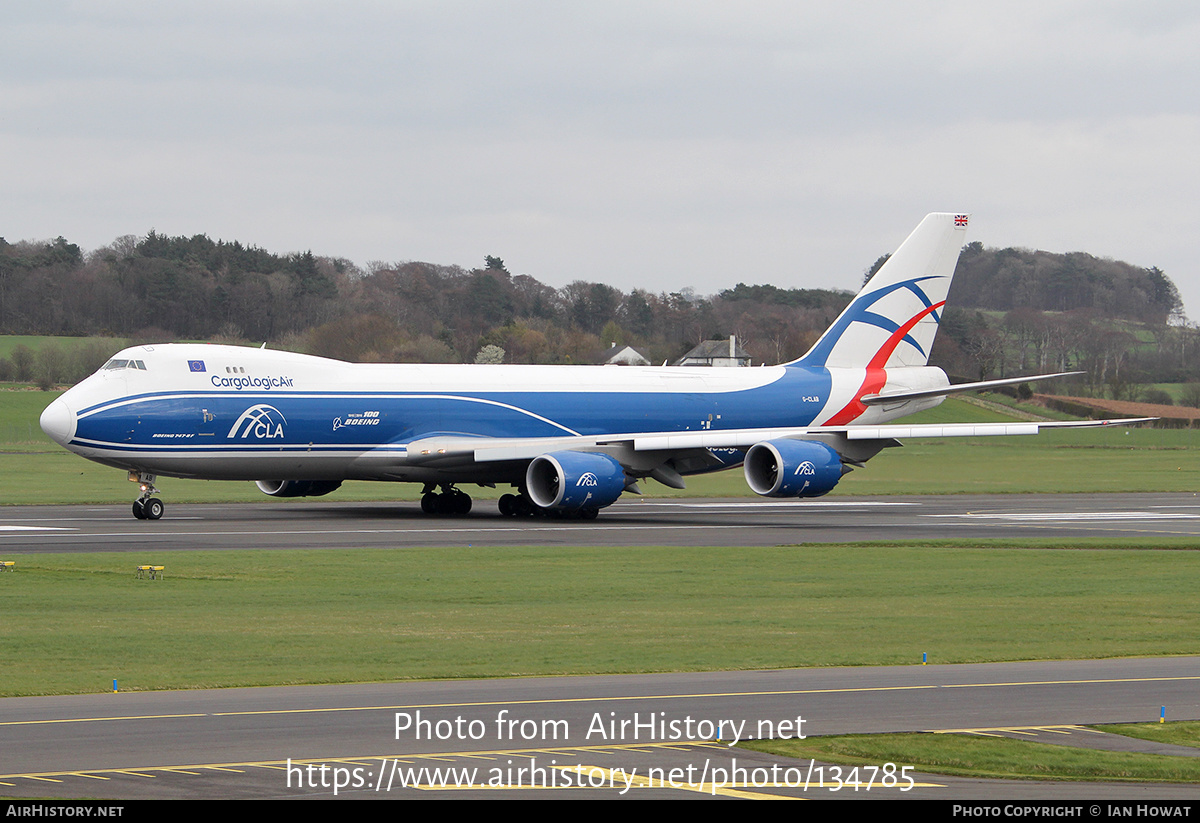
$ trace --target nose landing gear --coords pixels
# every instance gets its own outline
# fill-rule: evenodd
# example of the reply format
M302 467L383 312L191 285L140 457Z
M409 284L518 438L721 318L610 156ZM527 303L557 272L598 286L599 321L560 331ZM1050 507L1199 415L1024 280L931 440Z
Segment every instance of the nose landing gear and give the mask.
M160 493L154 486L156 475L131 471L128 477L129 481L140 483L141 494L134 502L132 508L133 515L138 519L158 520L162 517L165 509L163 502L155 495Z

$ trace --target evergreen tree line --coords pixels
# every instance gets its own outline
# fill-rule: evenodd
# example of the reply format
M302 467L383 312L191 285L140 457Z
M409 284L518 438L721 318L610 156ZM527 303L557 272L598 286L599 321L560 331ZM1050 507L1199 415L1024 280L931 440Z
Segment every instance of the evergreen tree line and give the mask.
M365 270L344 259L301 254L280 255L236 242L214 241L205 236L171 237L152 231L144 237L126 236L86 255L69 241L0 243L0 334L104 336L144 343L183 339L262 344L354 361L473 362L482 348L503 349L505 363L592 363L612 344L637 346L655 363L674 360L701 341L735 335L756 364L787 361L805 352L853 296L839 289L794 289L739 283L712 296L635 289L627 293L602 283L576 281L556 290L527 275L511 275L500 257L490 256L476 269L419 262L373 263ZM1200 381L1197 329L1185 322L1177 289L1164 272L1079 253L1060 255L1016 249L990 249L971 242L961 256L932 361L958 378L980 379L1045 370L1087 369L1089 392L1128 396L1137 383ZM75 350L55 356L57 381L71 381L96 358ZM22 364L0 358L0 379L17 379L37 366L24 357ZM785 283L792 275L782 270L773 279ZM857 276L833 278L854 287ZM866 273L883 265L884 255Z

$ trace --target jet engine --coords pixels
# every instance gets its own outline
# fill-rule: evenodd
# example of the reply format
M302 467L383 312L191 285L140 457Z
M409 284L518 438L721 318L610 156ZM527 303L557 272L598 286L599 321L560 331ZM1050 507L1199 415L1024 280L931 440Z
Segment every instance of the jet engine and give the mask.
M290 497L321 496L332 492L341 486L341 481L299 481L261 480L256 482L256 486L265 494L276 497Z
M770 497L819 497L831 491L845 472L839 456L835 450L821 442L781 439L758 443L747 451L744 462L744 472L750 488L757 494Z
M543 454L532 461L526 472L526 488L529 496L540 508L564 511L576 511L584 509L599 509L610 505L618 499L626 487L627 482L623 468L617 460L604 454L571 451Z

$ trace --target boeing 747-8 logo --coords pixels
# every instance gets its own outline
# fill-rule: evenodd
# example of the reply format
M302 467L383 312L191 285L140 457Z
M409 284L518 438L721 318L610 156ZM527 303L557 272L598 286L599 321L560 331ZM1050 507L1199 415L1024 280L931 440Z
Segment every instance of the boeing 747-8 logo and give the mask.
M380 424L380 411L367 411L358 413L349 413L344 417L339 417L334 419L332 425L333 432L342 428L352 426L376 426Z
M238 437L245 439L252 436L256 439L272 439L284 437L283 425L287 422L285 417L278 409L266 404L258 404L249 408L242 413L229 431L227 437L231 439Z

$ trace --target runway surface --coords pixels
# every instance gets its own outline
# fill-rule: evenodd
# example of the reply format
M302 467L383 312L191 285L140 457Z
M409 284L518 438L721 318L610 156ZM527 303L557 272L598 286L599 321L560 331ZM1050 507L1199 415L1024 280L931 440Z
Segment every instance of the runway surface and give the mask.
M1144 746L1078 728L1081 724L1155 721L1164 705L1171 720L1200 719L1200 657L1157 659L465 681L0 699L0 794L16 797L189 798L477 797L489 781L503 788L503 796L634 797L743 797L1003 799L1200 799L1198 786L1143 786L961 780L917 774L880 763L873 772L850 772L729 747L731 734L788 736L897 731L957 731L974 734L1008 734L1075 745ZM40 552L473 545L774 545L887 539L1200 536L1200 497L1187 494L836 498L799 502L732 500L653 500L616 504L594 521L502 518L483 500L467 518L428 518L412 504L344 504L322 501L241 505L172 505L161 522L136 521L125 506L0 508L0 560Z
M1116 494L1112 495L981 495L854 498L840 497L798 501L677 499L646 499L621 502L602 511L597 521L542 518L519 519L500 517L493 501L477 501L474 512L464 517L423 516L416 504L340 503L324 500L246 504L169 505L161 521L137 521L126 506L24 506L0 508L0 553L271 548L351 548L356 547L554 545L701 545L714 546L777 545L893 539L1188 536L1200 538L1200 496L1193 494Z
M1093 745L1142 746L1126 739L1077 728L1084 723L1154 721L1163 705L1172 719L1200 719L1200 657L1161 659L800 670L379 684L5 699L0 705L0 793L16 797L303 798L337 797L462 797L503 790L503 796L584 796L685 797L931 798L942 799L1119 798L1200 799L1198 786L1144 786L963 780L925 775L880 763L876 772L858 771L858 788L845 784L850 772L731 747L734 737L818 735L891 731L955 731L976 734L1006 733L1064 741L1073 736Z

